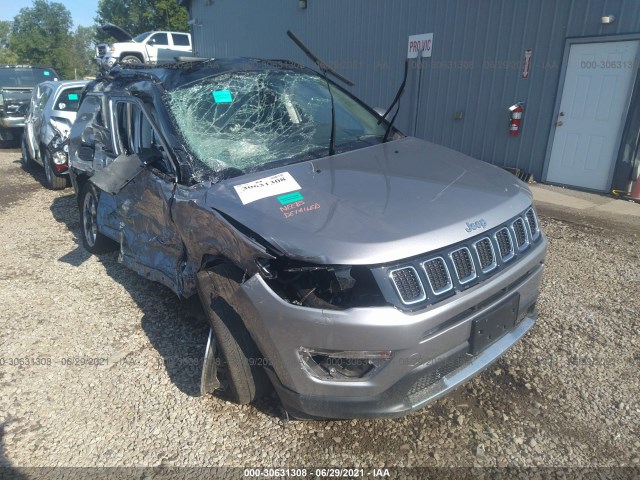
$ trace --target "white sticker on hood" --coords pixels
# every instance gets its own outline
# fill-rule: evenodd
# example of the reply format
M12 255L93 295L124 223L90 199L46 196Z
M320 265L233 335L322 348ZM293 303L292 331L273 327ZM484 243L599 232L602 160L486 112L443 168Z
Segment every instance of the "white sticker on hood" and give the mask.
M288 171L275 175L247 183L234 186L235 189L240 199L244 205L260 199L281 194L290 192L302 189Z

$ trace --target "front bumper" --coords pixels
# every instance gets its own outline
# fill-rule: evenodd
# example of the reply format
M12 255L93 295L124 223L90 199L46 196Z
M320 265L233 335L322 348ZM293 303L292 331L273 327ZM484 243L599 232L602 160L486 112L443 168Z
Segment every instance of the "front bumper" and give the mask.
M465 344L416 369L383 393L374 396L362 397L327 397L300 395L281 385L275 375L269 375L285 408L294 416L303 416L309 415L319 418L359 418L398 417L419 409L440 398L480 373L505 353L533 327L535 320L535 314L528 315L512 330L474 357L467 354L469 345Z
M271 290L261 277L257 275L246 281L238 291L239 298L234 302L259 348L267 360L267 371L286 409L290 412L323 418L391 417L403 415L428 404L480 372L503 354L535 324L535 305L541 281L547 240L543 238L517 262L490 279L439 303L415 312L404 312L392 307L357 308L333 311L301 307L285 302ZM304 366L299 354L300 348L359 351L393 351L393 356L386 366L364 380L330 380L314 377ZM474 355L470 354L474 321L487 315L513 296L519 296L517 317L519 321L499 339Z
M0 126L6 129L23 129L25 125L25 120L24 116L18 116L14 117L0 117Z
M96 60L99 66L109 68L113 67L118 61L118 58L110 55L105 55L101 57L97 56Z
M4 117L0 118L0 125L5 128L24 128L25 124L25 119L22 115L17 117Z

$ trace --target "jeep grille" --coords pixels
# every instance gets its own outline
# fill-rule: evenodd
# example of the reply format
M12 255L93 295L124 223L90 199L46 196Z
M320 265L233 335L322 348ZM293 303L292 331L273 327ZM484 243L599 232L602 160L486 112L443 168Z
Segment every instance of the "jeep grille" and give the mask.
M417 307L421 308L427 304L434 304L486 280L524 256L543 237L533 208L530 207L519 215L481 234L447 247L392 265L373 267L371 271L382 288L385 299L395 306L404 310L411 310Z

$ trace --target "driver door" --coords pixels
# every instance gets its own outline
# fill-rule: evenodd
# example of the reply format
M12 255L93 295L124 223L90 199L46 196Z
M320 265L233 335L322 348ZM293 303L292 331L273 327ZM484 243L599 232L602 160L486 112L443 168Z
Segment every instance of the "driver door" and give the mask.
M176 187L176 170L173 163L153 121L141 102L129 98L112 100L112 120L114 140L119 155L113 163L102 171L104 175L111 168L116 168L123 162L139 163L131 179L112 193L120 226L121 262L143 276L166 285L177 293L181 291L182 285L178 267L183 257L183 243L171 216L171 209Z
M171 50L167 33L154 33L147 41L146 47L150 61L152 62L165 63L173 61L174 54Z

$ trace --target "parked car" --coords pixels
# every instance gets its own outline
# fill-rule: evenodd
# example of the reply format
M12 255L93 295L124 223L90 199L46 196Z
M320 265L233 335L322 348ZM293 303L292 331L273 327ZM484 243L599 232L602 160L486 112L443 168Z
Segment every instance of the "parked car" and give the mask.
M93 254L119 247L119 261L145 277L163 284L184 299L198 297L211 327L203 364L201 390L241 403L251 403L273 385L288 412L297 417L332 418L399 416L418 409L455 388L494 362L531 329L536 319L536 304L547 245L534 210L528 186L506 171L432 143L403 135L357 98L312 70L291 63L241 59L219 59L160 68L118 67L88 87L70 136L70 174L79 201L84 247Z
M30 97L34 86L41 82L49 80L57 81L59 77L54 69L47 67L40 67L24 65L0 66L0 142L6 142L18 139L22 133Z
M102 43L96 46L96 58L100 66L109 68L118 63L159 63L174 62L176 57L191 56L192 52L191 34L183 32L161 31L145 32L134 37L127 32L113 24L108 23L100 27L103 31L115 38L118 42L111 45Z
M75 120L82 93L88 81L51 81L41 83L34 88L29 105L21 145L23 166L27 169L36 163L43 166L48 187L55 190L65 188L68 183L68 146L66 142L72 125Z

